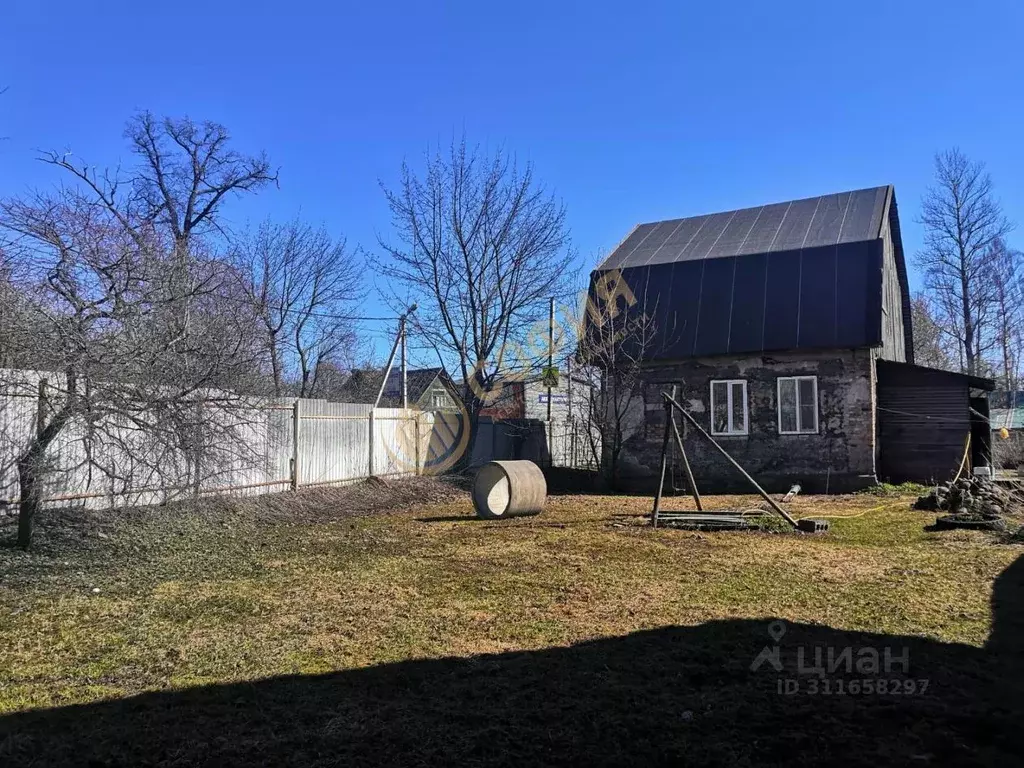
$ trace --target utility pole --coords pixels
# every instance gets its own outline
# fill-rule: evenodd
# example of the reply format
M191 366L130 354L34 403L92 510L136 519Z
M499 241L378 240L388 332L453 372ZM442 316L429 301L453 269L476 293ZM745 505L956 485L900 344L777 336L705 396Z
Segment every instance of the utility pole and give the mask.
M553 365L554 345L553 347L554 331L555 298L551 297L549 301L549 326L548 373L548 384L547 391L548 395L547 410L547 420L550 424L552 420L552 392L551 381Z
M553 393L552 389L554 349L553 338L554 340L554 310L555 300L552 296L549 301L548 365L547 410L547 440L549 460L550 465L554 466L554 445L553 434L552 405Z
M418 309L418 305L414 302L404 314L400 316L398 334L393 345L388 358L379 390L373 404L373 408L377 408L391 372L396 354L401 344L402 350L402 372L403 406L407 405L406 401L405 362L405 330L407 317Z
M408 409L407 370L407 355L406 332L406 315L403 315L400 322L401 364L402 409Z

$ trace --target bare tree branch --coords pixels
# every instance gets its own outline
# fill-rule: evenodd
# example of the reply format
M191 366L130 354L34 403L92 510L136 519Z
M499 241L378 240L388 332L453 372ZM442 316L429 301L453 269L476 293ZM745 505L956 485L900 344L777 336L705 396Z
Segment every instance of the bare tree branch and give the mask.
M277 225L268 221L247 236L236 250L235 260L245 294L259 320L259 329L277 395L285 394L291 379L296 379L295 395L315 398L323 393L321 376L355 350L357 337L355 320L359 303L365 298L361 275L362 267L360 254L347 248L344 239L335 240L322 228L316 229L296 221L286 225Z
M255 190L275 179L264 157L248 158L229 149L227 132L217 124L168 119L158 123L146 113L130 122L127 134L141 162L135 169L106 172L70 162L68 154L48 153L43 160L70 175L74 183L47 195L38 194L0 201L0 225L7 278L19 300L6 307L9 332L3 340L3 387L34 390L39 378L47 380L38 393L39 411L33 436L17 450L20 491L19 543L30 544L33 518L53 474L77 469L59 465L50 450L57 440L79 442L88 472L128 494L157 480L164 486L180 486L182 476L196 492L208 480L256 457L250 454L253 408L245 393L259 390L259 361L250 340L256 318L237 289L237 275L217 253L221 244L207 236L220 231L220 204L229 193ZM238 306L224 313L224 300L238 298Z
M992 328L996 302L992 245L1008 233L1011 227L994 198L992 181L981 163L972 162L956 148L935 156L936 183L923 199L921 221L925 229L925 246L916 258L917 265L924 271L926 285L933 298L933 306L941 326L955 335L963 370L972 374L982 374L984 356L995 344Z
M422 309L410 318L418 338L423 339L445 364L462 374L465 401L474 431L479 412L511 369L539 366L546 356L546 344L532 344L528 334L538 321L545 327L549 297L565 298L570 290L572 257L563 205L535 180L532 166L521 167L501 151L489 156L468 148L464 139L452 145L447 154L428 157L425 170L420 176L403 164L401 181L397 189L384 189L391 211L398 242L379 241L386 256L374 262L389 284L388 293L397 306L416 300Z

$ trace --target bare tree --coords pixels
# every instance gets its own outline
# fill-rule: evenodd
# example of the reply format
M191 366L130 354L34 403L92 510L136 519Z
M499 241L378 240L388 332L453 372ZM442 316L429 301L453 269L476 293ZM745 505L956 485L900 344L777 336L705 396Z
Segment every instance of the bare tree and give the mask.
M17 290L14 283L10 259L4 251L0 249L0 369L13 367L15 363L13 354L14 350L14 334L15 320L19 298Z
M24 302L11 346L18 361L44 373L4 372L7 392L30 387L38 402L33 431L18 453L20 545L30 545L33 522L52 472L79 468L57 467L50 450L60 437L82 445L81 464L127 494L155 482L169 491L167 478L198 490L202 481L254 456L247 455L251 404L237 392L250 391L256 367L249 342L254 318L243 309L224 313L223 302L235 279L218 253L219 205L232 192L257 189L273 180L264 159L244 157L229 149L226 130L211 123L154 119L144 114L129 124L128 135L141 163L126 173L73 164L66 155L50 153L42 159L70 174L77 183L58 190L0 202L0 228L8 237L3 249L17 268L17 289Z
M500 151L490 156L468 148L464 140L452 145L448 154L429 156L424 174L418 175L404 163L399 188L384 190L391 210L398 242L380 241L387 258L376 260L380 273L390 281L390 293L397 306L405 306L414 298L422 308L410 318L416 338L424 340L443 364L462 374L463 394L473 441L481 408L499 393L501 380L513 369L538 369L547 361L547 315L549 298L565 296L569 291L571 260L564 206L535 179L531 165L521 166ZM472 441L466 455L472 454Z
M911 315L913 327L914 359L917 364L929 367L946 370L959 370L960 366L955 356L958 350L956 336L947 332L937 321L927 296L921 292L911 298Z
M592 456L602 468L606 482L613 488L619 488L623 476L624 454L628 441L643 429L645 421L645 369L654 353L676 342L676 327L658 327L654 319L657 315L657 303L646 305L638 300L621 271L611 270L601 274L592 283L578 323L578 359L583 365L584 377L599 381L600 386L589 388L584 405L585 433L590 434Z
M1007 247L1001 238L994 241L991 247L993 274L992 278L995 304L994 333L997 359L997 368L1007 394L1018 391L1024 358L1024 255Z
M358 253L347 249L344 239L334 240L326 231L296 221L285 226L266 222L246 238L238 249L237 261L245 292L257 317L277 396L283 395L293 380L295 393L302 398L320 395L322 374L330 375L326 365L350 367L357 340L354 310L365 296L362 278L362 265Z
M993 287L993 243L1008 233L1011 227L994 198L992 181L981 163L972 162L957 148L935 156L936 181L923 200L921 222L925 228L925 247L917 256L917 264L924 271L927 288L932 292L932 303L940 325L955 336L963 368L969 374L981 374L983 356L993 346L992 325L994 319L996 299Z

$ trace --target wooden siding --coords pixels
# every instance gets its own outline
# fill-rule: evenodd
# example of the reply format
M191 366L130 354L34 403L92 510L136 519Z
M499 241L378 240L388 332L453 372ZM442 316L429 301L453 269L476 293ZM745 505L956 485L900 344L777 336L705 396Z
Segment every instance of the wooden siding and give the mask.
M967 437L971 430L968 379L960 375L879 360L877 367L878 438L880 458L880 479L895 482L911 481L929 483L948 479L956 472L962 461Z
M889 216L883 218L882 233L883 250L882 293L882 344L879 355L881 359L899 362L907 362L906 337L904 323L903 293L897 266L896 251Z

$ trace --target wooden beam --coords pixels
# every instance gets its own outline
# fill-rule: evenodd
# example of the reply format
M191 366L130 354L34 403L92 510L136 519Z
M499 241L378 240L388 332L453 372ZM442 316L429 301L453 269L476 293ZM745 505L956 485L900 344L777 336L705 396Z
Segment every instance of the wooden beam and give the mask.
M680 432L674 418L674 413L671 412L671 407L669 404L668 413L671 419L671 425L674 432L676 440L680 450L685 471L690 489L698 511L703 511L702 501L688 459Z
M680 411L684 418L708 440L744 477L771 506L781 516L793 527L797 529L797 523L784 509L775 502L743 467L693 418L674 398L674 388L672 395L662 393L667 403Z
M672 407L667 400L665 403L665 413L666 421L662 446L660 472L660 477L652 511L652 527L657 527L658 523L658 517L667 467L667 461L668 447L671 427L670 422L674 423L672 416ZM674 397L676 390L675 385L672 385L671 394Z

